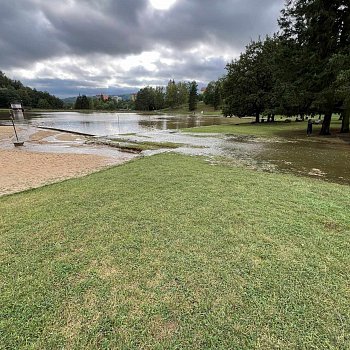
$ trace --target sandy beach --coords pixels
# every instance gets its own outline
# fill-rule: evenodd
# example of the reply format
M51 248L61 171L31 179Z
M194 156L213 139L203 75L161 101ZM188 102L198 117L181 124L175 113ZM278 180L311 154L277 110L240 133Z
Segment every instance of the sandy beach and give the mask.
M0 126L0 196L6 194L17 192L70 178L82 176L105 168L109 166L123 163L135 157L134 155L113 150L103 147L92 147L85 145L83 136L53 131L30 128L30 130L19 129L19 134L26 133L27 139L23 147L14 147L12 140L14 135L13 128L9 126Z

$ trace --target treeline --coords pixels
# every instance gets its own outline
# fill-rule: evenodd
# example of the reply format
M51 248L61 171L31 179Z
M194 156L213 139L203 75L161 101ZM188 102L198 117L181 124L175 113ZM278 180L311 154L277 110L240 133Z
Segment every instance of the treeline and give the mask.
M74 107L74 109L81 110L87 109L94 110L104 110L108 111L123 110L129 110L134 109L134 102L127 100L117 100L112 97L108 97L108 99L104 100L102 95L99 97L88 97L85 95L79 95L76 100L73 106L69 105L66 107Z
M214 101L206 101L211 104L216 103L222 98L224 115L229 116L235 115L241 117L254 115L258 123L262 115L267 116L268 120L273 121L275 115L280 114L289 116L296 115L303 119L307 115L323 115L323 122L321 134L326 135L330 133L330 121L333 113L340 113L342 120L341 132L349 132L350 96L350 7L349 0L287 0L278 22L281 31L271 37L267 37L263 40L252 41L238 59L231 62L226 66L227 74L223 78L213 83L217 88L219 97Z
M0 108L9 108L11 102L22 102L23 106L32 108L53 109L59 109L63 108L63 101L47 92L38 91L29 87L25 87L21 82L17 80L13 80L6 77L4 73L0 71Z
M205 104L212 106L216 110L221 106L222 102L222 83L223 83L222 79L217 80L219 81L211 81L207 86L203 94L203 100Z
M192 111L196 109L198 97L198 87L196 81L188 82L180 82L176 83L174 80L170 80L165 88L163 87L155 87L155 88L148 86L139 90L136 97L135 106L135 110L148 111L158 110L166 108L175 108L188 103L189 110Z

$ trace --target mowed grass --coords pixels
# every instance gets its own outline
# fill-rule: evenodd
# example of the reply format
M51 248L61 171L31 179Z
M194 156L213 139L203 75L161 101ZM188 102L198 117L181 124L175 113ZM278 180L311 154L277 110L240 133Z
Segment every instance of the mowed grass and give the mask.
M174 108L167 108L160 110L162 112L167 114L180 115L193 115L194 112L198 117L198 115L215 116L221 116L223 112L219 109L215 110L212 106L207 105L202 101L198 101L197 104L195 111L190 111L189 108L188 103Z
M262 137L286 136L305 137L306 135L307 121L301 122L297 122L293 121L289 123L284 122L285 117L281 120L277 119L276 123L266 123L252 124L251 120L243 118L239 124L240 125L225 124L190 128L182 129L183 132L208 133L238 134ZM334 116L331 125L331 130L332 134L339 132L342 123ZM321 123L317 125L313 124L313 137L318 135L322 127Z
M344 349L350 347L350 273L350 194L349 187L290 175L272 174L211 164L199 158L168 154L145 158L82 178L0 198L0 284L0 348L7 349L297 349Z

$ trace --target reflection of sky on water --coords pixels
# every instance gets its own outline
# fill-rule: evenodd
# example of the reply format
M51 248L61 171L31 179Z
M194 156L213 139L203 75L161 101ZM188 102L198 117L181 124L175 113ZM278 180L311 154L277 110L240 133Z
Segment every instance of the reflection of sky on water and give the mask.
M189 127L221 124L227 122L227 119L222 117L188 116L175 116L153 115L149 116L132 113L89 113L67 112L58 112L56 113L45 113L38 115L28 115L29 123L34 126L40 126L60 129L95 135L98 136L150 132L156 130L176 130Z

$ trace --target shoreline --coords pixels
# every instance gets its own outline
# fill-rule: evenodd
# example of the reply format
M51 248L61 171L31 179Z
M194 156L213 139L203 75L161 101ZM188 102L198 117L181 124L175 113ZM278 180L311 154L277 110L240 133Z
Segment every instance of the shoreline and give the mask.
M128 153L113 149L107 146L85 144L85 135L69 132L64 132L56 130L46 130L43 128L30 127L26 129L19 127L18 129L20 136L25 138L25 145L21 147L15 147L12 142L13 136L13 130L11 126L0 126L0 196L7 195L73 178L81 177L116 165L122 164L137 157L135 154Z

